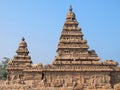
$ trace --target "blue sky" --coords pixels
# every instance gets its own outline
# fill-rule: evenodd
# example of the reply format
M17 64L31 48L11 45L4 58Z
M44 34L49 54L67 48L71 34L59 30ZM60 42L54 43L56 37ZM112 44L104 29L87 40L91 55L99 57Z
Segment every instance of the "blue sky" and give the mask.
M90 49L95 49L97 53L101 59L102 60L112 59L120 63L120 10L120 0L0 0L0 53L0 60L4 57L8 57L12 59L13 57L16 53L15 52L17 49L22 37L24 36L28 45L28 48L30 52L30 56L32 57L33 63L37 63L41 62L44 64L52 63L56 54L57 46L62 29L65 19L67 13L70 5L71 4L73 8L73 11L76 15L77 20L79 23L79 27L81 27L84 34L84 38L88 40L88 44L90 47Z

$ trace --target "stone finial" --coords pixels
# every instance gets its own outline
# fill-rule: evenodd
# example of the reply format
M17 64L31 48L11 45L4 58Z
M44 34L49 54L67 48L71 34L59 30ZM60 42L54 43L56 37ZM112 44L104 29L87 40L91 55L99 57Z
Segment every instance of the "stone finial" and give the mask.
M23 36L22 41L25 41L25 38Z
M73 7L72 9L72 5L70 5L69 11L72 11Z

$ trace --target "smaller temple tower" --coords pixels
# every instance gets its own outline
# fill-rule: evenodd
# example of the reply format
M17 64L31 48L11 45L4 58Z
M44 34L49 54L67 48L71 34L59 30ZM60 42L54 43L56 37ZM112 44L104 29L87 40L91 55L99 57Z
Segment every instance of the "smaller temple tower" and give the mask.
M8 64L7 71L8 69L8 76L7 78L8 84L16 85L20 86L19 85L23 84L27 86L32 86L33 84L33 87L37 87L36 85L40 86L38 85L41 84L41 80L43 79L42 69L43 67L41 63L37 64L32 64L32 61L30 55L29 57L29 52L27 48L27 43L26 43L24 38L23 37L16 52L18 54L14 56L13 60L11 60Z
M24 38L23 37L20 43L17 52L16 50L17 55L14 56L13 60L9 62L7 70L8 70L8 79L12 80L20 78L18 79L22 79L23 75L24 75L23 70L25 69L26 65L28 65L32 64L32 62L31 57L27 54L29 54L29 52L27 48L27 43L26 43Z

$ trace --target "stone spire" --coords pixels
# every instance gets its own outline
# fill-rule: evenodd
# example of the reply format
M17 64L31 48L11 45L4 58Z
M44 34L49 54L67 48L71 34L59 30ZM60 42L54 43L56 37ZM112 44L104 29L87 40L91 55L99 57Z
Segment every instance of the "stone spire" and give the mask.
M7 69L9 70L13 69L12 70L14 69L15 70L20 70L24 69L24 68L27 64L31 64L32 62L31 57L27 54L29 54L29 52L27 48L27 43L26 43L24 38L23 37L18 47L17 52L16 50L17 56L16 54L11 62L11 64L9 64Z
M88 51L89 47L87 44L87 40L83 39L83 33L81 32L81 28L78 27L78 23L75 16L74 12L72 10L72 6L70 6L69 11L67 14L65 23L64 24L63 29L61 33L60 39L58 44L57 55L55 58L56 59L52 62L55 63L58 61L62 62L66 61L64 62L71 61L98 61L99 59L99 58L95 52L94 50L90 51L89 50Z
M31 62L32 63L31 59L30 61L31 57L27 54L29 54L29 52L27 48L27 44L24 37L23 37L20 43L17 51L16 50L17 55L13 58L16 59L25 60L26 61L27 60Z

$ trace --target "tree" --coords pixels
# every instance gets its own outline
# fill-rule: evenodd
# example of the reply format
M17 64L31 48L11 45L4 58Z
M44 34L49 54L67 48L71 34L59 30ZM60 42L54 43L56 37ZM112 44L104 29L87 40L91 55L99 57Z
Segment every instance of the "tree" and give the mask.
M8 63L10 60L10 58L4 57L3 60L0 61L0 79L6 79L7 75L7 70L6 70Z

